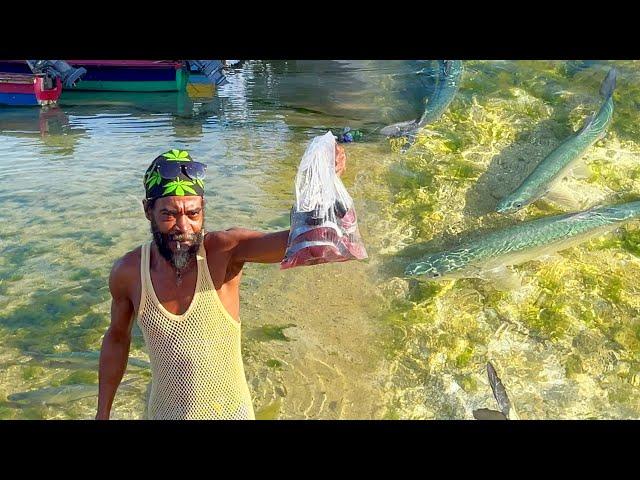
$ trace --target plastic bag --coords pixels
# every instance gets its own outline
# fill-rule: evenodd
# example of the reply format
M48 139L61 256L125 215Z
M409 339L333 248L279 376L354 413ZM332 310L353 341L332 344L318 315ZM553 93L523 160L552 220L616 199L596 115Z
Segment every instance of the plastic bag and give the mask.
M367 258L367 254L358 230L356 212L351 198L335 171L335 151L336 139L330 130L327 134L313 138L302 158L296 177L296 201L291 213L291 227L285 256L281 263L281 269Z

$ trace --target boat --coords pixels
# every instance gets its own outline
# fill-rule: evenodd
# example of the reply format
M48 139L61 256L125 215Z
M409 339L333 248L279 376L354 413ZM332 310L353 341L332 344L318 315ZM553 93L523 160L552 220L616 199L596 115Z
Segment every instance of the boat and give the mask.
M88 71L82 81L69 91L81 90L90 91L152 92L162 92L185 91L188 80L189 72L184 61L160 60L66 60L70 65L77 68L83 67Z
M72 87L64 89L64 95L76 91L105 91L128 92L163 92L182 91L186 90L189 72L185 61L163 60L68 60L64 62L77 69L82 68L87 69L81 80ZM0 64L0 71L24 74L33 73L25 60L2 60Z
M54 79L44 74L0 72L0 105L21 106L39 106L52 105L57 103L62 93L62 84L59 78Z
M197 85L210 84L211 88L200 87L195 94L198 98L203 95L209 97L214 89L228 83L223 68L241 64L240 60L64 60L0 60L0 71L19 74L44 73L54 77L61 77L64 92L87 91L132 92L182 92L186 90L191 75L198 77Z

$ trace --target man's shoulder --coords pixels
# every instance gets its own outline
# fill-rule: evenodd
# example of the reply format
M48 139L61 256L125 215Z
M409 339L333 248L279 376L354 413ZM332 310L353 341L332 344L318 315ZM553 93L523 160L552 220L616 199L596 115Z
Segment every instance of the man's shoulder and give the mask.
M111 293L113 297L122 299L130 297L132 287L139 278L141 251L141 246L122 256L114 262L109 279L109 285Z
M238 244L236 231L239 230L235 227L224 231L214 231L208 232L205 236L204 242L207 253L218 253L231 251Z
M124 255L116 260L113 265L112 271L112 275L120 276L127 275L127 277L130 273L139 271L140 266L141 256L142 247L138 247L133 250L128 252Z

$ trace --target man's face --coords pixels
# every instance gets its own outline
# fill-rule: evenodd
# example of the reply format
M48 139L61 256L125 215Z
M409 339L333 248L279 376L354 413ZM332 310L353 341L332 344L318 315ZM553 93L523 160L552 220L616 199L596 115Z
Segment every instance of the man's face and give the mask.
M163 257L172 263L175 268L179 271L185 268L195 256L203 239L204 217L204 209L203 198L199 196L170 196L157 199L152 209L145 208L145 213L151 224L151 230L160 253Z

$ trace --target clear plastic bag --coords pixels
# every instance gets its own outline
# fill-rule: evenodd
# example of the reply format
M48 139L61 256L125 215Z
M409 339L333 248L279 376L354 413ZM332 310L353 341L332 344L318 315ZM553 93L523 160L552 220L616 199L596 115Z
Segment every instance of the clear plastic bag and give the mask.
M285 256L281 263L281 269L366 258L368 257L357 226L357 219L353 201L335 171L335 155L336 139L330 130L327 134L313 138L302 158L296 177L296 201L291 213L291 227Z

